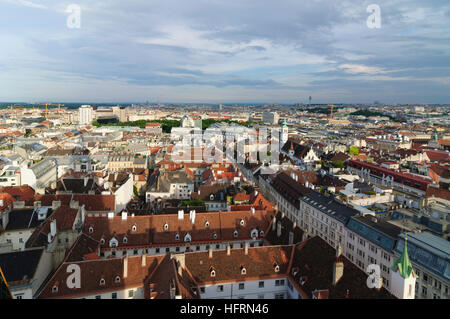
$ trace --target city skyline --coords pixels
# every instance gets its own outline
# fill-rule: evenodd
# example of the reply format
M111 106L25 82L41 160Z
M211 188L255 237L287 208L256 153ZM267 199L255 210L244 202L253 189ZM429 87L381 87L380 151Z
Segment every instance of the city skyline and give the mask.
M283 104L308 103L308 97L313 96L312 103L372 103L377 100L389 104L445 104L450 100L449 43L445 30L450 21L450 4L445 1L379 1L381 23L380 28L369 28L367 21L371 13L367 10L372 1L320 1L303 4L294 1L241 3L234 1L223 3L204 1L189 2L169 1L162 3L137 1L132 5L118 1L76 2L81 10L80 28L70 28L67 23L70 13L66 12L72 2L0 0L0 38L4 48L0 53L0 101L90 101L94 103L157 100L176 103L279 103Z

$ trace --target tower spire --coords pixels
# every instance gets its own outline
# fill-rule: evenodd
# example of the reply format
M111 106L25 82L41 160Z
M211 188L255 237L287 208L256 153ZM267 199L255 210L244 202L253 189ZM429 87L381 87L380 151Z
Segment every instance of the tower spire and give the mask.
M410 277L410 276L412 272L414 277L415 276L412 265L409 258L407 250L407 233L405 233L405 238L404 247L403 251L401 255L398 259L396 259L393 265L392 270L395 271L398 269L401 276L406 279Z

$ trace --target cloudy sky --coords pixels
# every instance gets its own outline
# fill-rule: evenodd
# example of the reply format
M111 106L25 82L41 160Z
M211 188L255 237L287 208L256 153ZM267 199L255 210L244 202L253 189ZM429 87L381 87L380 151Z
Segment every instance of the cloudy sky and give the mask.
M305 103L310 95L316 103L345 103L382 101L388 103L450 103L450 0L442 0L210 0L0 0L0 101L122 102L129 101L203 102L207 103L256 102ZM377 4L381 10L381 28L368 28L367 21L372 12L366 12L369 4ZM80 28L69 28L67 20L74 21L66 10L73 3L81 8Z

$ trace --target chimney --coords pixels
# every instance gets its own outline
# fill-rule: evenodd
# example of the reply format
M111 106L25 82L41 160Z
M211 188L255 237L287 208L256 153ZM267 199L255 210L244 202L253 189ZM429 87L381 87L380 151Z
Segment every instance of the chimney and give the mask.
M303 232L302 238L302 242L307 240L308 238L308 232Z
M128 255L126 255L123 259L123 278L127 278L128 272Z
M213 250L210 246L209 251L209 258L211 259L213 256Z
M194 209L192 212L192 219L191 220L193 225L195 223L196 213L196 212Z
M177 269L179 276L182 276L182 271L184 267L185 269L185 254L175 254L177 255L173 255L176 261Z
M336 248L336 258L339 258L341 256L342 252L342 248L340 244L338 244Z
M289 232L289 245L293 245L294 238L294 234L291 230L291 232Z
M251 207L251 210L252 214L255 214L255 208L253 207Z
M56 234L57 230L56 225L57 227L56 222L56 220L52 220L54 221L51 221L50 226L50 233L53 238Z
M34 204L34 209L36 209L40 207L41 207L41 201L35 201Z
M122 217L122 220L127 220L127 212L122 212L122 216L121 214Z
M274 216L272 220L272 231L275 231L276 227L276 217Z
M69 206L70 208L74 209L78 209L79 207L79 202L74 200L71 200Z
M146 255L144 250L141 258L141 263L142 267L145 267L146 265Z
M278 221L277 226L277 237L280 237L281 236L282 228L281 221Z
M183 210L179 210L178 213L178 220L184 220L184 211Z
M332 284L335 285L336 285L343 275L344 267L343 261L340 258L340 257L342 250L342 249L339 243L336 249L336 260L334 264L333 273L333 280Z
M113 212L109 212L108 215L108 219L113 219L114 217L114 213Z
M244 251L245 255L249 255L248 254L249 245L247 241L244 246Z
M231 252L231 248L229 244L228 244L226 250L227 252L227 256L230 256Z
M85 221L85 217L86 213L84 203L81 207L81 221L83 225Z

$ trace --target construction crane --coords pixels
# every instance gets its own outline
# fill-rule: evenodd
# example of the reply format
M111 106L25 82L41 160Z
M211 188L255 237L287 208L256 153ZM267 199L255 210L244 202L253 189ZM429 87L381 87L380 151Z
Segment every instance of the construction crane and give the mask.
M334 105L332 104L327 105L331 107L331 113L330 117L329 124L332 124L333 118L333 111Z
M63 104L59 104L47 103L41 103L37 105L45 105L45 117L47 120L48 112L48 106L58 106L58 116L60 116L61 105L65 106Z

